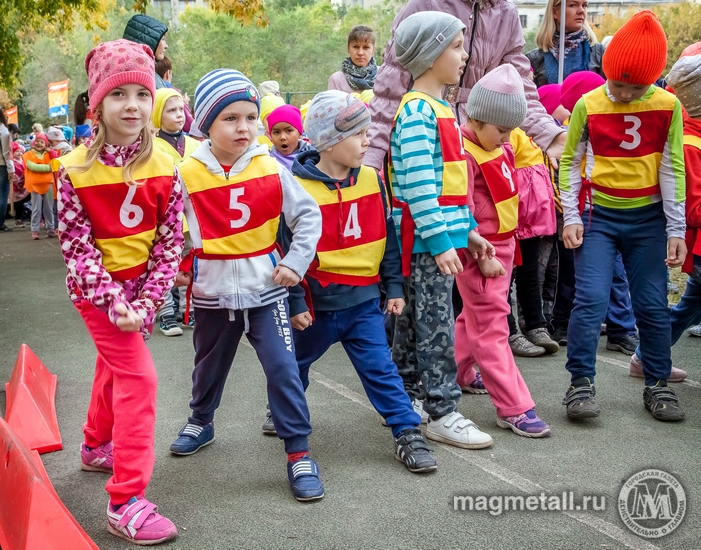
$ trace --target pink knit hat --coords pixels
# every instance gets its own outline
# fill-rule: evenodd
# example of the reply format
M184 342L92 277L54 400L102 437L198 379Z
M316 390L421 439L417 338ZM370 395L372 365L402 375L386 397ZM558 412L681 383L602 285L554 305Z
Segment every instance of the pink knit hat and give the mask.
M538 90L539 98L540 102L543 106L548 114L551 116L561 103L561 86L558 84L549 84L541 86Z
M276 123L284 122L289 124L299 131L300 134L304 133L301 112L298 108L292 105L282 105L271 112L266 119L266 124L269 132L271 132Z
M585 94L603 85L606 81L600 76L594 72L586 71L581 71L569 75L562 83L561 98L561 103L565 109L572 112L578 100Z
M36 141L36 139L42 139L47 147L49 146L49 140L45 133L36 133L34 137L34 141Z
M120 39L115 41L102 43L89 52L85 60L85 65L89 82L88 94L90 99L90 107L94 111L108 93L113 89L122 85L131 84L139 84L151 91L152 101L155 97L155 78L154 55L150 48L144 44L138 44L124 39Z

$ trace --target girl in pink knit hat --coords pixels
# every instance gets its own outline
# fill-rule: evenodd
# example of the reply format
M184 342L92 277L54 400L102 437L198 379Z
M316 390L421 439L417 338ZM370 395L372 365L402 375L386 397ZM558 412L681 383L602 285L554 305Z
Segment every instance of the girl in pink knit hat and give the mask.
M105 490L111 495L107 510L108 532L136 545L151 545L171 540L178 534L175 524L159 514L155 505L143 497L155 463L154 438L157 379L155 367L144 341L152 330L155 313L175 280L182 249L182 198L180 178L170 156L154 149L148 125L155 97L154 56L147 46L123 40L99 44L86 56L90 103L95 118L96 132L88 142L60 159L58 209L61 248L67 267L67 291L85 323L98 351L91 397L81 450L81 469L111 474Z

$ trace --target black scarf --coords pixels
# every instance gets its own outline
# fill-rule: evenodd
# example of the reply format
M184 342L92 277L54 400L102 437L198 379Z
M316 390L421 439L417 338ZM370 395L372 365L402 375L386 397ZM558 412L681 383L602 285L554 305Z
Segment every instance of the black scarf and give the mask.
M341 69L344 74L349 85L354 90L363 91L373 88L374 82L377 72L377 67L374 56L366 67L360 67L354 64L349 57L345 59L342 63Z

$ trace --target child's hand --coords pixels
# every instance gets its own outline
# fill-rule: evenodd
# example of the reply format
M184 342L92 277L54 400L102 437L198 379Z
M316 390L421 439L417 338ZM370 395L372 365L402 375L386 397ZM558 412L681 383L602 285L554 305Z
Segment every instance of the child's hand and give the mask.
M489 278L495 278L500 276L504 276L506 272L503 266L500 261L496 258L490 258L492 259L478 260L477 262L480 269L484 277Z
M117 328L124 332L137 332L140 330L144 320L126 303L120 303L116 305L114 310L119 316L116 321Z
M437 264L442 273L446 275L454 275L463 271L463 267L456 251L454 247L434 257Z
M188 287L192 279L192 272L188 272L178 271L175 280L174 287Z
M275 283L290 288L288 287L294 286L300 282L300 276L291 269L283 265L279 265L275 267L272 275Z
M566 248L571 249L577 248L582 245L583 240L583 236L584 226L580 224L569 225L563 228L563 240Z
M495 250L493 245L473 229L468 234L468 250L471 252L473 259L478 260L492 259L495 255Z
M311 314L307 311L294 316L290 320L292 327L297 330L302 331L311 325L313 320Z
M686 259L687 251L685 240L680 238L673 237L668 239L668 256L665 262L668 267L672 268L681 266Z
M386 307L387 313L392 314L397 316L401 315L402 312L406 304L404 298L395 298L387 300Z

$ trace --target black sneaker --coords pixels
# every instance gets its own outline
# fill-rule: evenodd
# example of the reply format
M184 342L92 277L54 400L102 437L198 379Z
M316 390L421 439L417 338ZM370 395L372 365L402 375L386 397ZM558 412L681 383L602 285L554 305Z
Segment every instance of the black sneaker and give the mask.
M560 347L567 347L567 329L555 328L552 335L552 340L558 343Z
M600 415L600 409L595 400L595 388L588 378L584 377L573 381L562 403L567 407L567 414L569 418L573 419L597 417Z
M622 337L607 337L606 349L610 351L618 351L630 356L633 355L639 344L639 340L636 334L629 334Z
M272 417L271 412L268 410L266 413L266 419L262 427L262 430L265 435L269 435L276 436L277 434L275 426Z
M421 473L433 471L437 469L437 464L431 453L433 449L425 440L419 428L408 428L403 431L401 436L395 439L395 456L397 460L402 461L409 470L414 473Z
M3 232L12 232L12 229L7 226L4 224L0 226L0 231Z
M179 327L177 323L174 315L164 315L161 317L160 328L161 332L166 336L170 337L179 336L183 334L182 328Z
M685 414L678 402L678 398L674 392L668 388L666 381L658 381L655 386L646 386L643 393L644 406L651 414L656 419L662 421L675 421L684 420Z

